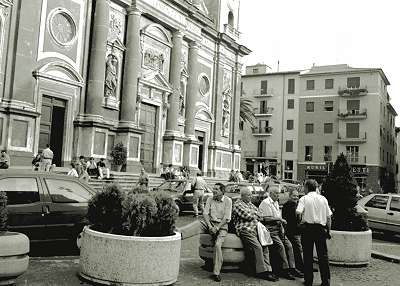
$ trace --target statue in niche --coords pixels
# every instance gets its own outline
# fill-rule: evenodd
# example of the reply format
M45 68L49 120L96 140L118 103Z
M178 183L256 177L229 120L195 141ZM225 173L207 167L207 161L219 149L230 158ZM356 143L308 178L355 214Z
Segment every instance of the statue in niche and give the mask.
M159 71L161 73L163 73L164 65L164 60L165 62L164 56L161 52L157 52L157 51L151 49L147 49L145 52L144 57L144 65L150 68L151 69Z
M105 88L105 97L116 97L116 92L118 81L118 60L115 55L111 54L107 57L106 67Z
M227 136L229 131L229 120L230 108L230 104L228 98L225 98L223 101L222 118L222 132L224 136Z
M185 84L182 80L180 84L179 101L179 114L182 116L184 116L185 104L185 97L186 91Z

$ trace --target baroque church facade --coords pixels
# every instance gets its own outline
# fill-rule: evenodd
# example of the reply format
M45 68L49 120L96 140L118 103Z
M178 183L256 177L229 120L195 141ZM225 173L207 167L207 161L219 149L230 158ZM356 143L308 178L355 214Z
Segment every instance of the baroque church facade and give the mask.
M57 166L66 166L79 155L110 159L110 149L121 141L128 149L127 170L135 173L143 166L149 173L159 173L162 167L170 164L198 169L210 176L222 176L231 170L240 168L240 148L238 144L240 99L241 58L251 51L240 43L240 34L238 30L240 0L13 0L0 0L0 146L10 154L12 165L30 165L31 158L50 143Z

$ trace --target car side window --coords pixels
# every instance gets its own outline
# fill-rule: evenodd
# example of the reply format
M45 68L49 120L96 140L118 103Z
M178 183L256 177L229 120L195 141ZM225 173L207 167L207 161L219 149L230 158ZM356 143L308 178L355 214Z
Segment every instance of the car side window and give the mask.
M53 179L45 179L46 184L52 201L55 203L76 203L87 202L92 197L91 193L78 183L73 181Z
M388 196L376 195L368 201L365 206L367 207L371 207L381 209L386 209L386 208L388 201Z
M390 206L390 210L392 211L396 211L400 212L400 197L395 197L393 196L391 200Z
M0 182L1 189L5 191L7 195L8 201L8 205L30 204L40 201L40 197L37 182L35 178L12 177L12 178L1 179Z

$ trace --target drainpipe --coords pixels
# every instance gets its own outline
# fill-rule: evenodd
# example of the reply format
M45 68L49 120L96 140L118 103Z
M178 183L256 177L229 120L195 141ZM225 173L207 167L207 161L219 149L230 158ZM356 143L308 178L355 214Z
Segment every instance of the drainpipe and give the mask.
M280 171L281 179L285 178L284 177L283 169L283 143L284 125L285 107L285 89L286 77L287 76L283 75L283 79L282 98L282 113L281 132L281 136L280 161Z

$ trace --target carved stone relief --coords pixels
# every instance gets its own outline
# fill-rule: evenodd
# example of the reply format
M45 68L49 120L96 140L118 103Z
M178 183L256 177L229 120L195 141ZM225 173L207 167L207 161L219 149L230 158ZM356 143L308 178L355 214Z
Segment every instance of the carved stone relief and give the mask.
M108 97L116 97L116 91L118 83L118 65L119 65L117 57L113 54L111 54L107 57L106 66L105 89L105 96Z
M162 52L155 50L151 48L147 48L144 52L144 60L143 62L144 66L150 69L158 71L163 74L164 68L165 57Z
M116 7L113 7L116 5L110 5L109 22L109 27L108 40L111 41L115 41L113 40L118 39L122 42L124 41L124 34L125 18L124 14L120 11L118 11Z
M230 116L231 105L232 93L232 76L231 72L225 70L224 74L223 79L222 104L222 136L227 137L229 136Z
M122 77L122 69L123 57L125 48L121 42L117 39L113 42L108 42L107 47L107 56L105 60L106 70L105 76L104 95L104 102L105 106L114 109L119 109L119 102L121 85Z

